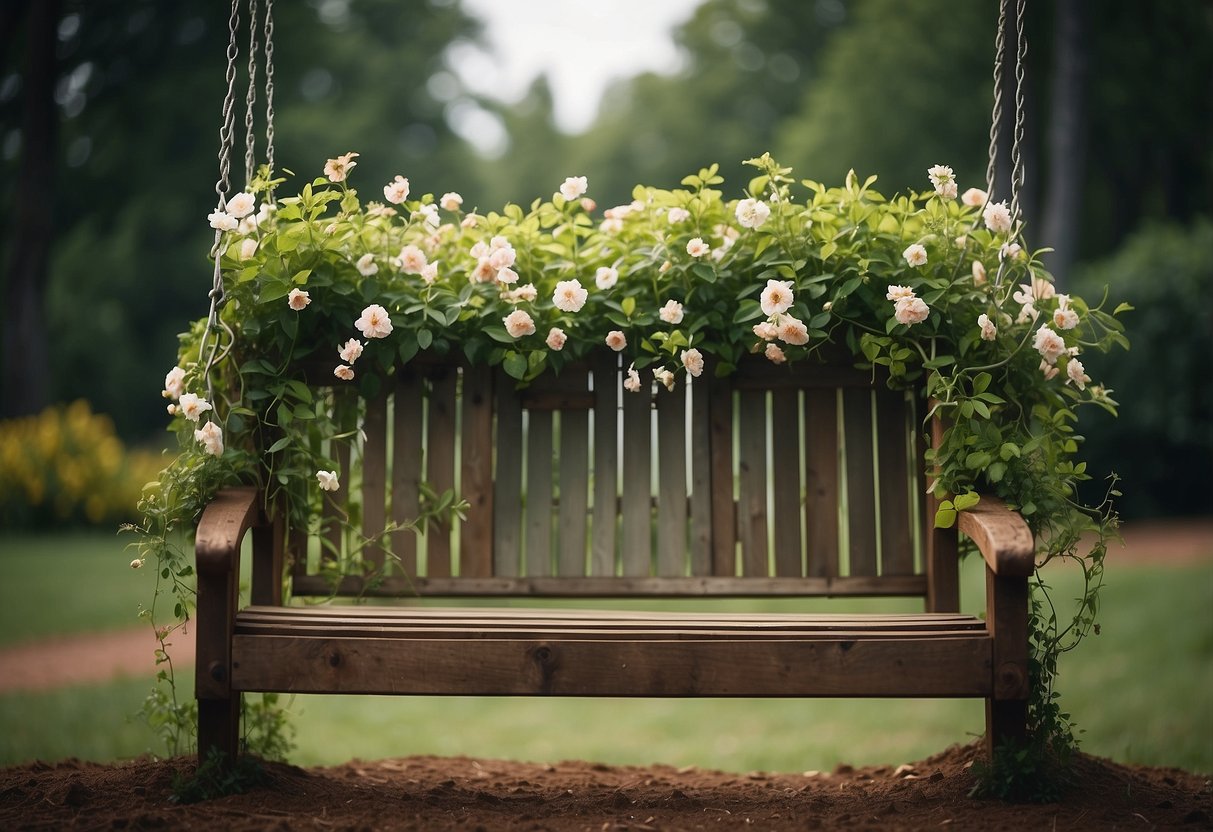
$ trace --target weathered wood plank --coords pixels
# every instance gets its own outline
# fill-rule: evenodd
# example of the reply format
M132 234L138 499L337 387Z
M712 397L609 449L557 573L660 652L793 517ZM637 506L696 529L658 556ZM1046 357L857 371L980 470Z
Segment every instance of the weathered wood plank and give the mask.
M956 527L942 529L934 527L934 517L940 501L932 494L926 501L926 514L925 521L927 525L926 568L928 583L927 610L939 612L953 612L959 610L959 573L958 531ZM942 443L945 427L941 419L934 417L932 421L932 446L939 447Z
M593 486L593 510L590 571L592 575L604 576L615 575L615 549L617 517L617 454L620 382L618 355L612 354L600 356L595 362L593 379L595 402L593 440L594 449Z
M462 423L461 462L461 495L468 503L467 518L460 530L460 576L486 578L493 574L493 484L492 469L493 439L492 374L489 368L480 366L464 368L462 396L460 400Z
M657 570L657 575L674 577L686 574L687 532L686 425L686 387L677 384L673 392L661 387L657 394L658 465Z
M250 596L252 603L269 605L282 604L284 574L283 569L286 543L284 518L279 514L271 522L252 527L253 547Z
M912 486L909 467L910 439L909 414L905 392L878 388L876 392L878 472L879 477L881 574L912 574L914 569L910 490Z
M766 456L767 442L767 393L763 390L743 390L739 395L739 462L738 536L741 542L743 574L750 577L769 575L768 558L767 464Z
M384 565L383 535L386 525L387 433L387 395L382 394L366 401L363 427L364 439L361 462L362 480L362 535L365 539L375 541L365 546L362 555L364 560L373 564L377 569L382 570Z
M737 533L734 498L733 437L734 397L731 378L711 378L708 393L711 466L710 480L711 492L712 554L712 574L719 576L731 576L737 573L736 559Z
M1027 701L1029 694L1029 592L1027 576L999 576L987 568L987 620L992 640L993 693L986 701L986 749L992 753L997 746L1010 742L1022 742L1027 734Z
M421 378L413 372L407 370L399 375L393 398L393 447L391 520L399 526L418 519L420 508L420 484L422 477L423 388ZM417 533L408 529L399 529L391 534L390 543L393 552L399 560L399 567L406 575L415 576L418 572L417 556L418 546Z
M497 417L495 490L494 501L494 576L518 576L521 568L522 467L523 453L522 428L522 410L517 394L515 381L500 371L496 378Z
M651 417L651 400L647 384L637 393L625 392L623 400L623 446L622 539L622 569L625 576L650 575L652 548L651 458L652 442Z
M877 550L875 492L871 389L845 389L843 399L847 484L847 512L849 537L850 575L877 575Z
M350 437L330 439L329 455L336 461L339 486L337 490L324 492L322 514L322 540L321 561L331 563L337 561L344 551L345 523L348 517L351 444L354 439ZM336 389L333 394L333 418L339 434L348 434L354 431L355 425L357 402L354 391L347 389Z
M548 576L552 574L552 507L553 420L551 411L528 411L527 415L525 503L525 552L526 572L527 576Z
M691 415L690 420L691 444L690 553L690 574L696 576L712 574L712 501L711 489L712 477L711 422L708 394L712 367L709 363L703 375L691 382Z
M458 377L454 367L440 369L432 375L427 421L426 471L428 481L438 495L455 487L456 399ZM426 574L435 577L451 576L451 524L448 517L430 521L426 533Z
M772 391L771 436L775 452L772 476L773 492L773 526L775 574L779 576L797 576L803 574L800 530L801 520L799 392L790 388Z
M582 576L586 574L586 563L588 504L589 412L582 410L563 410L560 414L558 544L557 574L564 576ZM586 383L586 372L566 370L564 374L574 373L582 386Z
M807 574L816 577L834 576L839 574L839 547L838 504L840 478L837 391L832 389L805 391L805 431L806 485L805 521L807 543Z

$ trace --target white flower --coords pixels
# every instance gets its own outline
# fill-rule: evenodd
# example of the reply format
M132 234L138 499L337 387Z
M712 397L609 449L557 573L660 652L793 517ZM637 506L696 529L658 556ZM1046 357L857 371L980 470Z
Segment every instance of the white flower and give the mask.
M667 213L667 219L670 224L678 224L683 222L690 218L690 213L687 209L680 207L671 207Z
M1069 296L1064 294L1056 295L1060 307L1053 314L1053 322L1056 327L1061 330L1068 330L1073 329L1079 324L1079 316L1073 309L1069 308Z
M353 365L363 352L364 347L362 343L356 339L351 338L343 345L339 346L338 351L339 357L345 362Z
M925 248L920 244L912 244L903 251L903 256L907 263L912 267L919 267L927 263L927 253Z
M833 305L832 301L828 301L823 303L822 307L823 311L830 311Z
M575 313L583 307L588 296L588 292L577 279L558 282L553 295L553 303L559 309L565 312Z
M337 491L340 487L338 479L338 475L336 471L331 471L317 470L316 475L320 488L325 491Z
M794 299L791 281L781 281L769 279L760 297L760 305L764 314L768 316L781 315L791 307Z
M740 200L735 210L735 215L740 225L745 228L756 229L762 226L769 217L771 212L770 207L763 202L752 198Z
M500 247L496 247L491 250L488 258L491 265L496 269L512 267L516 261L516 252L514 248L508 244Z
M668 392L674 389L676 379L674 373L669 370L664 368L654 369L654 376L655 380L665 386Z
M903 299L915 297L915 292L908 287L897 285L888 285L887 290L886 299L892 301L897 301Z
M1031 284L1019 284L1020 291L1014 293L1012 297L1015 302L1022 304L1027 304L1037 300L1047 299L1055 296L1056 292L1052 283L1041 278L1033 278Z
M536 330L532 317L525 311L520 309L516 309L507 316L502 319L507 331L511 337L518 338L533 334Z
M901 298L895 304L895 318L900 324L913 325L925 321L929 314L929 308L926 303L917 297Z
M549 332L546 338L546 343L549 348L554 351L561 351L566 342L567 336L563 329L556 327L552 327Z
M580 201L580 205L583 211L587 213L591 213L596 210L597 206L596 201L588 197L583 197Z
M511 293L520 301L533 302L537 299L537 289L533 284L529 283L521 286Z
M215 456L221 456L224 450L223 435L221 428L213 422L207 422L201 428L194 431L194 438L203 445L206 453Z
M999 259L1017 259L1022 251L1021 246L1017 243L1012 243L1008 242L1003 244L1000 248Z
M955 190L954 173L951 167L943 165L934 165L928 170L928 174L933 187L938 194L943 195L947 185L951 184L953 187L953 198L955 195Z
M614 286L618 279L618 271L612 267L599 267L596 272L595 277L595 282L598 289L603 290L608 290Z
M617 234L623 230L623 221L618 218L608 217L602 221L599 226L600 231L607 234Z
M311 301L309 293L305 290L301 290L297 288L292 288L287 297L289 307L295 311L302 311Z
M364 276L370 276L376 274L380 268L374 263L374 255L368 252L360 257L355 265L360 274Z
M629 367L627 373L627 377L623 382L623 387L630 392L639 392L641 388L641 384L638 372L634 369L634 364Z
M477 282L483 283L492 282L496 277L498 270L492 264L489 257L483 256L478 259L477 265L470 274L469 281L474 283Z
M254 256L258 247L258 241L250 237L241 241L238 257L241 261L247 260Z
M400 269L406 273L411 274L419 274L423 268L427 265L427 258L425 254L418 246L410 244L403 247L398 256L397 261Z
M443 194L439 202L441 209L451 212L457 212L463 203L463 197L457 192L448 192Z
M219 231L231 231L236 229L239 223L237 219L224 211L217 210L208 215L210 227Z
M989 341L995 341L997 334L997 327L990 319L987 314L984 313L978 316L977 322L981 332L981 339Z
M611 330L605 338L605 343L613 350L617 352L621 351L626 348L627 342L625 334L619 330Z
M505 285L516 283L519 278L518 274L513 269L505 267L498 270L494 278L498 284Z
M776 364L781 364L786 362L786 357L783 351L777 344L769 343L765 349L765 355L767 359Z
M480 218L476 213L469 213L460 221L460 227L466 229L476 227Z
M755 336L765 341L771 341L778 337L779 329L773 322L765 321L757 324L753 326L753 332Z
M393 327L389 314L385 308L377 304L373 304L366 307L359 318L355 322L355 327L361 331L366 338L382 338L391 334Z
M384 196L387 201L393 204L401 204L406 200L410 192L410 184L408 179L400 175L396 175L394 179L383 187Z
M351 152L342 155L334 159L328 159L324 167L324 172L331 182L338 183L345 181L349 173L358 163L352 161L352 159L361 155L355 152Z
M1003 233L1009 231L1011 227L1011 216L1005 200L1000 202L987 204L983 214L985 224L988 229L997 233Z
M687 253L692 257L698 258L706 255L710 252L711 248L701 237L695 237L688 242L686 248Z
M179 399L184 391L184 381L185 371L181 368L176 366L166 374L162 395L166 398Z
M130 561L130 568L135 569L140 569L144 564L144 560L137 558Z
M703 371L704 367L704 359L702 354L696 347L691 349L682 351L680 355L683 365L692 377L699 377Z
M177 405L171 403L166 406L167 415L171 416L175 416L178 412L179 409Z
M1039 313L1035 308L1034 304L1030 301L1023 304L1020 311L1015 320L1015 324L1021 324L1033 321L1038 317Z
M334 376L342 380L347 381L352 380L355 376L353 369L346 365L341 364L334 368Z
M660 274L666 273L672 266L671 261L667 260L661 264L658 270Z
M1037 330L1034 340L1034 348L1041 354L1045 361L1052 363L1056 361L1058 357L1066 353L1066 347L1062 338L1045 324Z
M581 196L586 192L588 187L587 179L585 176L567 177L558 190L565 200L571 201Z
M966 206L973 207L978 207L982 205L986 202L987 196L986 192L978 188L969 188L962 194L961 199L962 203Z
M681 303L673 299L668 299L659 311L659 316L663 322L676 325L682 322L684 316L683 307Z
M441 224L441 219L439 213L438 207L432 204L426 204L421 206L410 215L412 219L420 219L427 226L432 229L438 228Z
M779 324L779 338L790 345L805 345L809 339L806 325L801 321L791 316L786 315L781 317Z
M979 285L985 283L987 278L987 273L983 264L979 260L974 260L971 267L971 271L975 284Z
M438 266L436 261L432 263L427 263L422 269L420 273L421 276L426 285L431 285L436 281L438 274Z
M958 188L955 181L950 181L937 188L936 191L942 198L950 200L956 198L958 192Z
M243 192L235 195L227 201L226 207L227 213L238 219L243 218L252 213L256 205L254 196L251 193Z
M1042 359L1039 368L1046 380L1050 380L1056 377L1059 372L1058 368L1045 359Z
M1091 381L1091 378L1085 374L1085 369L1082 363L1076 358L1069 358L1066 365L1066 372L1068 377L1065 383L1073 382L1079 391L1084 390L1087 383Z
M179 398L179 406L182 414L191 421L197 422L203 412L212 410L212 406L204 399L192 393L184 393Z

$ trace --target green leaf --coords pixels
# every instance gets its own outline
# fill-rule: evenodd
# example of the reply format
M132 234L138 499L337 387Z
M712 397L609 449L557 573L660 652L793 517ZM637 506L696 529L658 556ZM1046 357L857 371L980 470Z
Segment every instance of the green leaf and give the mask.
M951 502L945 500L940 505L935 515L934 522L935 528L946 529L954 526L957 518L957 511Z
M636 307L636 300L634 296L627 296L622 300L620 305L624 315L630 318L634 312Z
M980 500L980 496L976 492L970 491L963 494L956 496L953 501L953 505L957 511L962 511L970 509L977 505Z
M496 342L507 344L514 344L516 339L509 335L503 326L486 326L481 330Z
M423 350L429 348L433 340L433 332L427 329L421 329L417 331L416 337L419 348Z
M973 391L975 395L985 392L992 380L991 374L987 372L980 372L973 380Z
M274 453L281 450L289 445L292 441L292 437L283 437L276 441L267 449L267 453Z
M696 263L691 268L691 272L700 279L708 283L715 283L717 278L715 270L707 264L703 263Z
M503 368L507 374L513 378L520 380L524 378L526 374L528 366L527 358L521 354L515 351L507 352L503 361Z
M829 241L822 246L820 250L820 257L823 261L826 260L836 252L838 248L837 244L833 241Z

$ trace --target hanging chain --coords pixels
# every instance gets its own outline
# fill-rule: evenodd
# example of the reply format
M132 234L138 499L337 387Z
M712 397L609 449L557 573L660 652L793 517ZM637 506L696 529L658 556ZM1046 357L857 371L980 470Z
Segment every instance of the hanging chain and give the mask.
M1027 49L1025 26L1026 0L1017 0L1015 20L1017 41L1015 61L1015 119L1013 131L1011 154L1012 161L1011 184L1012 203L1010 208L1013 230L1019 222L1021 217L1020 192L1026 177L1021 155L1021 144L1024 136L1025 110L1024 102L1025 94L1025 68Z
M257 0L249 0L249 35L248 80L246 99L245 128L245 188L251 191L252 182L255 172L255 153L254 108L256 97L256 64L258 52L258 38L257 21L258 15Z
M273 0L265 0L264 43L265 70L266 124L266 162L272 178L275 162L274 123L274 54L273 35L274 31L273 14ZM272 190L267 196L267 201L272 202Z
M1002 119L1002 100L1003 66L1006 52L1005 35L1006 13L1008 0L1000 0L995 43L995 57L993 71L993 102L989 135L988 162L986 176L987 203L993 197L997 170L998 147L1000 126Z

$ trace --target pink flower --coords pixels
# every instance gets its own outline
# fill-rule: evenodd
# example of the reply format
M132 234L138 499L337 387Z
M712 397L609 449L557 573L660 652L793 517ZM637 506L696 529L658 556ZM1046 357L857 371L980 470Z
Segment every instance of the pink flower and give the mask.
M659 316L661 320L672 325L676 325L682 322L684 316L683 307L681 303L670 298L659 311Z
M423 267L420 273L421 276L426 285L431 285L436 281L438 274L438 267L437 262L432 262Z
M765 321L753 326L753 334L764 341L772 341L778 337L779 329L775 324L769 321Z
M699 377L703 371L704 367L704 359L702 353L697 349L694 348L682 351L680 355L682 362L688 373L693 377Z
M767 359L776 364L781 364L787 361L784 351L775 343L768 343L765 349L765 355Z
M760 305L764 314L768 316L781 315L790 308L794 300L791 281L780 281L769 278L760 298Z
M483 283L492 282L496 277L498 269L494 268L489 257L485 256L479 258L477 265L470 275L470 281Z
M206 453L217 457L222 455L224 449L222 429L213 422L208 422L194 432L195 439L203 445Z
M1042 359L1039 368L1046 380L1051 380L1057 376L1059 372L1058 368L1045 359Z
M552 327L549 332L546 338L546 343L549 348L554 351L561 351L566 342L567 337L565 332L560 328L556 327Z
M480 218L476 213L469 213L460 221L460 227L466 229L476 227Z
M536 330L534 322L530 315L525 311L520 309L516 309L503 319L503 322L507 331L511 337L518 338L533 334Z
M419 274L427 263L427 258L425 254L418 246L410 244L403 247L397 259L400 268L403 272L411 274Z
M710 253L711 248L701 237L695 237L688 242L686 248L687 253L692 257L697 258L702 257Z
M974 260L971 267L971 271L975 285L980 285L986 282L987 274L985 267L980 261Z
M1053 363L1062 355L1066 353L1066 347L1062 337L1046 325L1040 327L1036 333L1034 340L1034 347L1049 364Z
M630 392L639 392L641 388L641 384L638 372L634 369L634 364L629 367L627 373L627 377L623 382L623 387Z
M801 321L791 316L784 315L779 321L779 338L790 345L805 345L809 339L806 325Z
M351 152L342 155L334 159L328 159L324 167L324 172L331 182L338 183L345 181L349 173L358 163L352 161L352 159L361 155L355 152Z
M1070 330L1075 328L1079 322L1079 317L1077 313L1069 307L1069 296L1064 294L1056 295L1060 307L1053 314L1053 323L1060 330Z
M340 346L338 350L339 357L345 362L353 365L363 352L363 343L351 337L345 344Z
M355 376L355 372L348 366L340 363L334 370L334 375L338 378L345 381L351 381Z
M456 192L448 192L443 194L440 200L440 207L444 210L451 212L458 211L463 202L462 196Z
M294 287L288 294L288 302L289 308L295 311L301 311L311 302L309 292Z
M1012 221L1010 213L1005 200L997 203L988 203L984 211L983 216L986 227L996 233L1004 233L1010 230Z
M947 198L945 192L950 183L952 186L952 197L955 197L955 188L954 173L951 167L943 165L934 165L928 171L929 178L937 194Z
M208 215L210 227L219 231L230 231L234 230L238 227L239 223L237 219L224 211L217 210Z
M364 276L372 276L378 272L378 266L374 261L374 255L368 252L359 258L355 265L360 274Z
M604 342L613 350L617 352L621 351L626 348L627 342L625 334L619 330L612 330L607 335Z
M359 318L355 322L355 327L361 331L366 338L384 338L391 334L393 326L388 313L385 308L377 304L373 304L366 307Z
M184 391L184 381L185 371L176 365L165 377L164 388L162 395L167 398L178 399Z
M513 269L505 267L498 270L494 278L497 283L503 285L510 285L517 282L519 278L518 274Z
M565 200L571 201L581 196L586 192L588 187L587 179L585 176L567 177L560 187L560 193Z
M911 298L915 297L915 292L908 287L897 285L888 285L887 290L886 299L895 302L902 299Z
M748 198L740 201L735 210L735 215L740 225L745 228L756 229L762 226L769 217L771 210L769 206L759 200Z
M574 313L580 310L584 305L588 296L588 292L577 279L558 282L553 295L553 304L562 311Z
M895 304L895 318L900 324L913 325L925 321L929 314L929 308L926 303L917 297L901 298Z
M1067 362L1066 367L1067 377L1066 384L1073 382L1077 389L1081 391L1085 389L1086 383L1090 382L1091 378L1085 374L1085 369L1082 363L1076 358L1070 357Z
M256 205L255 198L251 193L243 192L235 195L227 201L226 206L227 213L238 219L244 218L253 212Z
M961 199L962 203L966 206L973 207L978 207L986 203L987 195L985 191L977 188L969 188L962 194Z
M185 417L191 421L197 422L204 412L212 410L212 405L203 398L191 393L184 393L179 398L179 410Z
M912 267L919 267L926 264L928 259L926 249L920 244L912 244L903 251L903 256L907 263Z
M653 370L655 380L665 386L668 391L673 391L675 384L675 376L670 370L663 368Z
M383 187L383 192L386 200L391 203L396 204L402 204L407 198L410 191L410 185L409 180L398 174L393 180Z
M990 319L986 313L978 316L977 322L981 332L981 339L989 341L995 341L997 334L997 327Z

